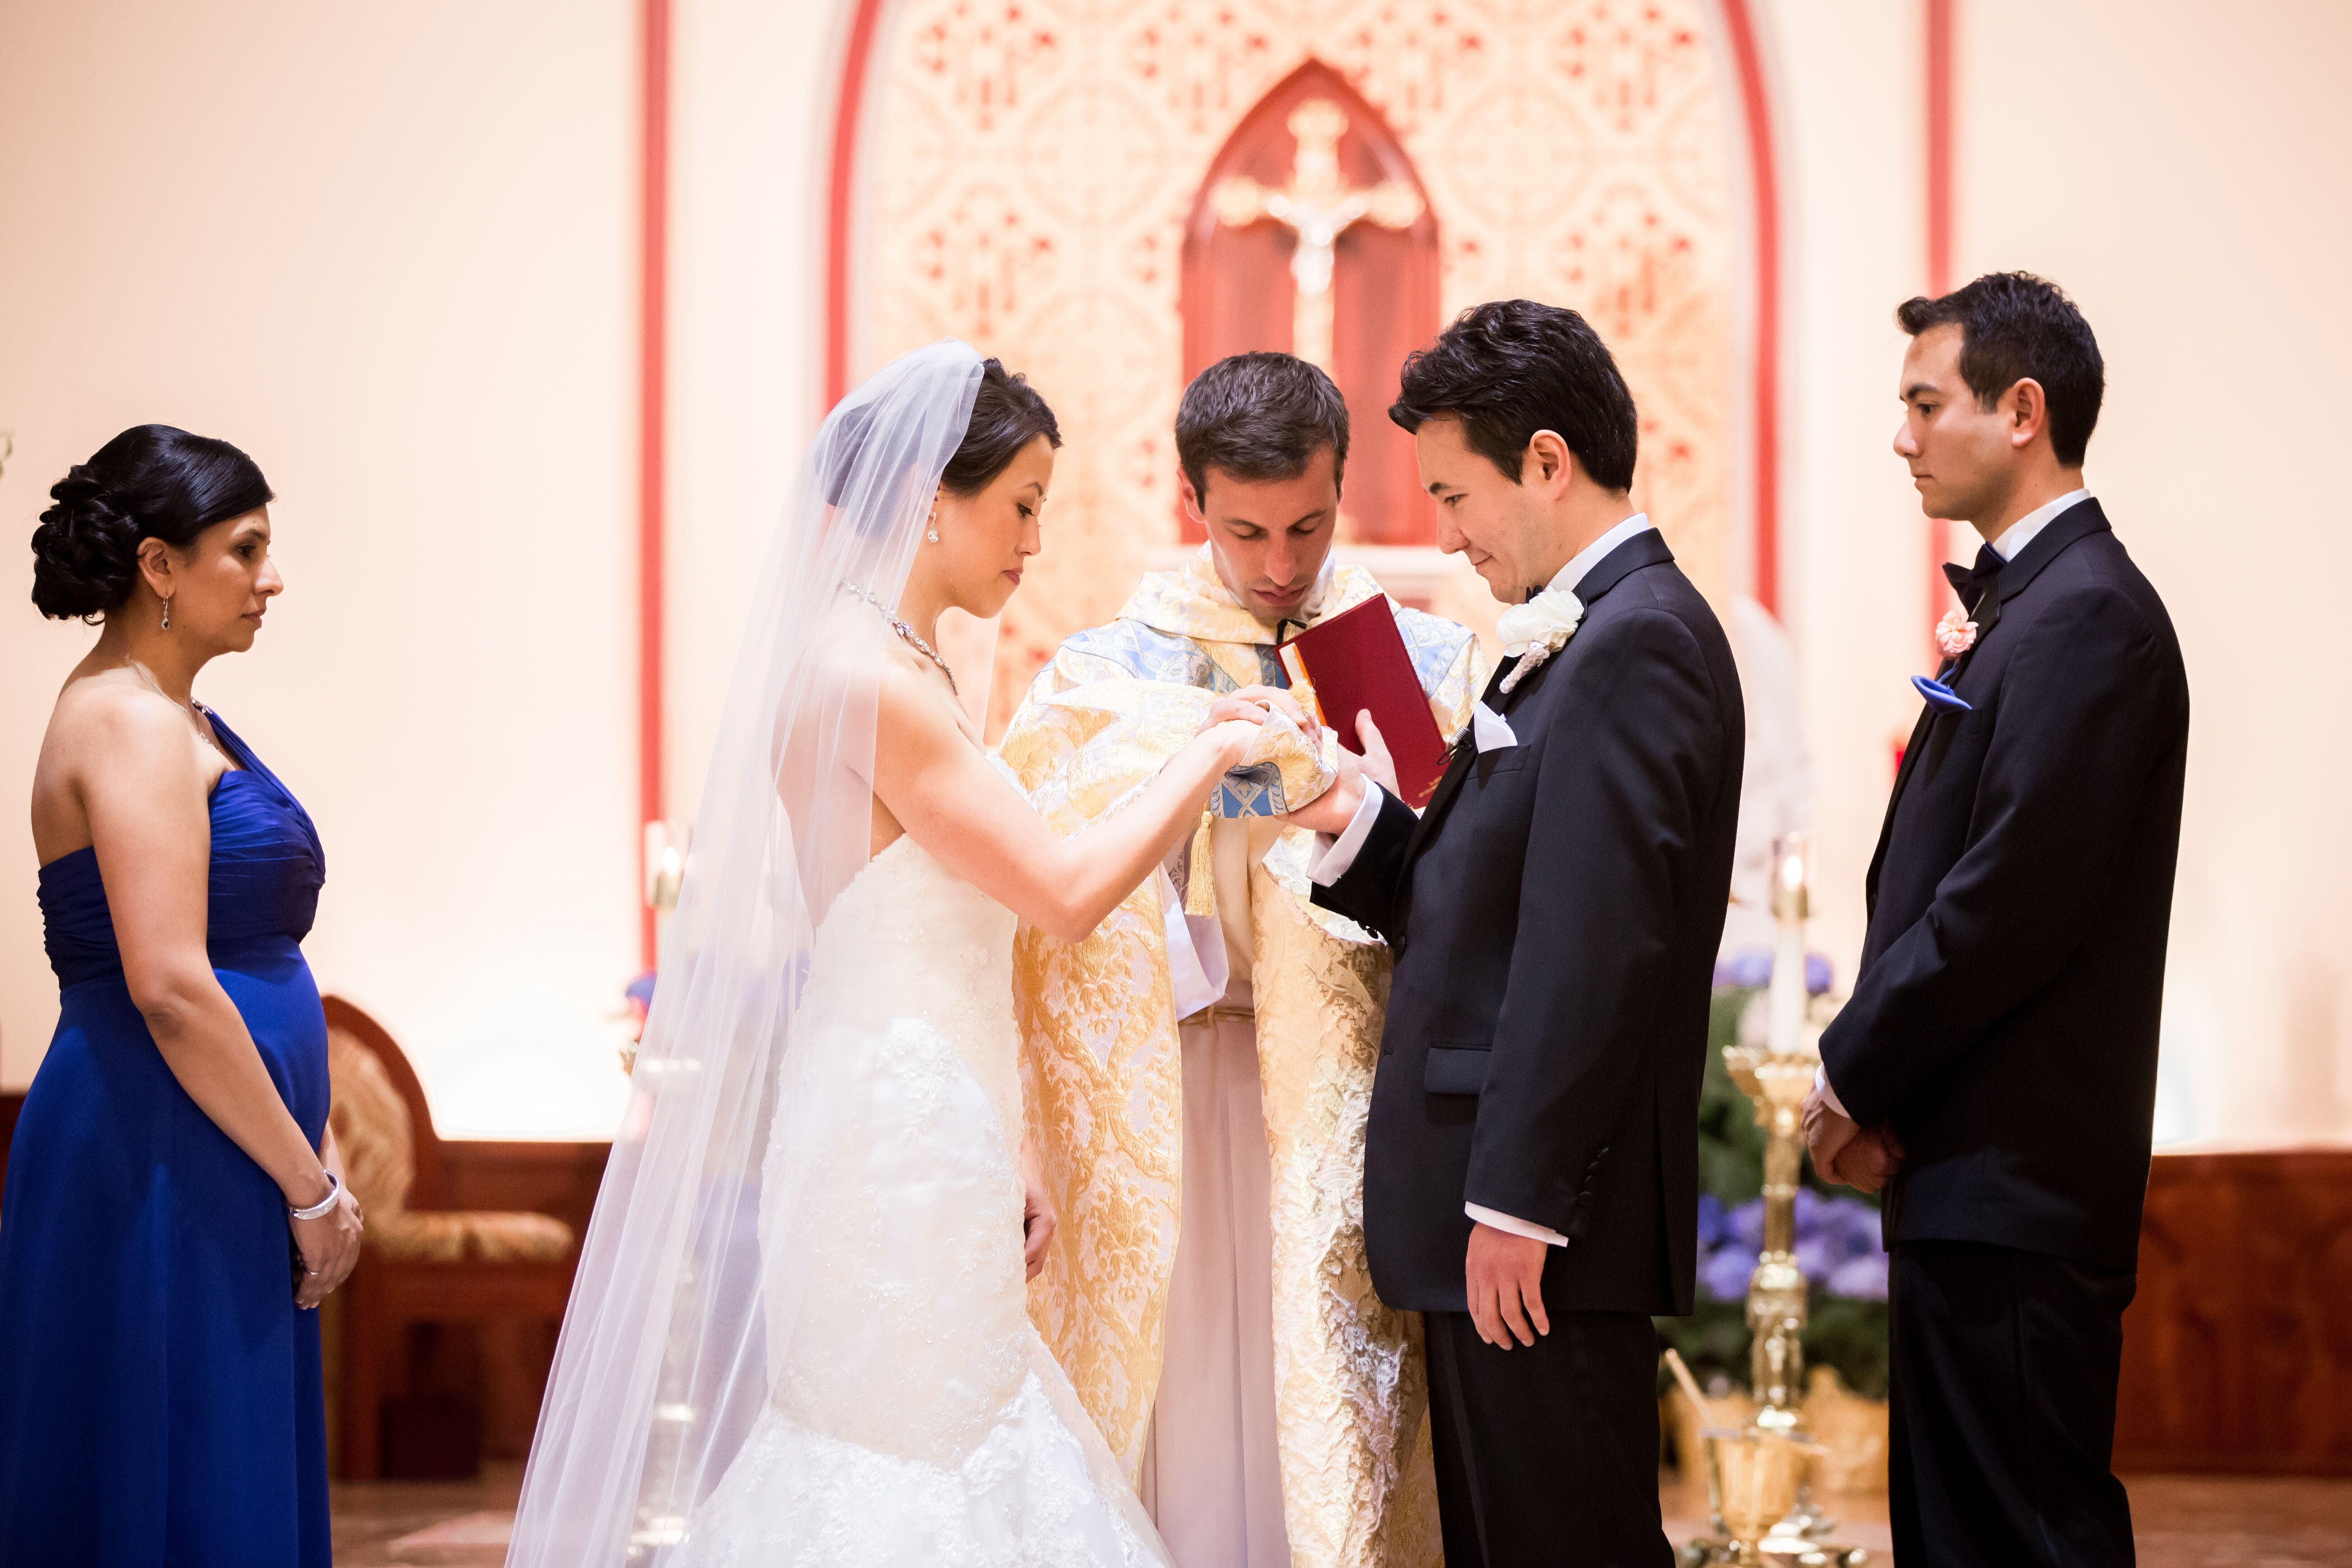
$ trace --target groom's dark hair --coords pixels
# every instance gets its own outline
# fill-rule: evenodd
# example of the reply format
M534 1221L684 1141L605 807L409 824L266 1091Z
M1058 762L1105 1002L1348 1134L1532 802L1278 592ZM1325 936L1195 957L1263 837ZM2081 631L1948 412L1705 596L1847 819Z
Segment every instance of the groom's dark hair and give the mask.
M1514 484L1520 480L1523 458L1535 434L1547 428L1559 435L1591 479L1609 491L1627 490L1633 482L1638 447L1638 423L1633 399L1605 343L1578 311L1524 300L1484 303L1464 311L1428 348L1409 353L1402 369L1400 396L1388 411L1392 421L1411 433L1430 418L1458 418L1468 448L1487 458Z
M1181 468L1205 505L1208 470L1213 467L1244 482L1286 481L1303 474L1316 453L1327 447L1333 450L1335 484L1342 479L1350 439L1347 404L1329 376L1316 365L1286 353L1256 352L1228 356L1200 373L1183 391L1174 432Z
M2047 424L2054 456L2063 468L2080 467L2098 417L2104 392L2104 361L2087 321L2061 288L2046 279L2021 271L1985 275L1940 298L1914 297L1896 308L1897 323L1913 338L1938 326L1958 324L1963 331L1959 371L1983 409L1990 411L2020 380L2032 379L2041 385L2047 403Z

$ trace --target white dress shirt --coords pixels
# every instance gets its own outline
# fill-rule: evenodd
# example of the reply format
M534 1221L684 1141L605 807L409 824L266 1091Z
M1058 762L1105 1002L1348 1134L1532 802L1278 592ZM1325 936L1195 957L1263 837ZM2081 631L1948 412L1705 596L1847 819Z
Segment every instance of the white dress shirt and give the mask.
M2053 520L2080 502L2092 499L2087 487L2080 487L2025 514L1990 543L2005 563L2015 559ZM1815 1085L1823 1091L1825 1103L1841 1116L1852 1120L1822 1068L1817 1069Z
M1380 812L1382 795L1380 786L1368 778L1363 781L1362 797L1346 829L1337 837L1318 836L1318 850L1307 867L1310 880L1322 887L1333 885L1351 866ZM1570 558L1546 586L1572 590L1601 561L1623 543L1654 528L1644 512L1638 512L1617 523ZM1554 1229L1465 1201L1465 1212L1470 1218L1496 1229L1562 1247L1570 1238Z
M2079 502L2091 499L2091 492L2085 488L2078 488L2032 510L2013 523L1991 542L1991 547L2005 562L2014 560L2050 522Z

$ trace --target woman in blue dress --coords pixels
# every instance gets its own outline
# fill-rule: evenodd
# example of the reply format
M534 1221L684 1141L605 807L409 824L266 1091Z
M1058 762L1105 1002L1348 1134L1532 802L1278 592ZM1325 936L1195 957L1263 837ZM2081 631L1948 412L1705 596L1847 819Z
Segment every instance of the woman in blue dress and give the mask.
M236 447L160 425L126 430L57 485L34 536L36 604L47 616L103 620L103 631L60 692L37 766L32 816L47 952L60 984L61 1018L20 1113L0 1202L0 1563L57 1568L326 1568L331 1555L317 1307L356 1261L362 1223L328 1131L327 1040L319 996L299 949L323 879L323 854L310 818L277 778L191 692L195 675L215 656L250 648L282 581L269 557L271 494L257 467Z

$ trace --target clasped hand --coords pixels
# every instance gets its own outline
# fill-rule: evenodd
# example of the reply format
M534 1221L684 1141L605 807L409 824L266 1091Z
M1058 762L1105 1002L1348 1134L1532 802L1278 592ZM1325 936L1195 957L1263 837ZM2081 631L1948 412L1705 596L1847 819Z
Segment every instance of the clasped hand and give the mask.
M336 1205L324 1215L309 1220L289 1217L289 1226L300 1257L304 1275L296 1283L295 1296L298 1308L312 1310L346 1280L359 1258L364 1220L357 1198L346 1184L338 1190Z
M1889 1123L1864 1129L1830 1105L1826 1089L1818 1085L1806 1096L1801 1108L1803 1128L1816 1173L1829 1182L1853 1186L1865 1193L1877 1193L1899 1173L1906 1152Z

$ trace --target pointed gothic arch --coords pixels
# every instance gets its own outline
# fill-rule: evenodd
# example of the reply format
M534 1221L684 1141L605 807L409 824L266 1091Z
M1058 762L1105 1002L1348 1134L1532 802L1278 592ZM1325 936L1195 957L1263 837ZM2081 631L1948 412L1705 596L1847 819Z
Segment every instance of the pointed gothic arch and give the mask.
M1411 437L1386 418L1405 353L1428 342L1440 325L1438 223L1415 166L1383 116L1328 65L1311 58L1266 92L1234 130L1198 186L1187 221L1181 268L1184 379L1232 353L1265 350L1293 353L1325 364L1350 409L1350 449L1343 489L1343 532L1369 544L1426 545L1434 540L1434 511L1419 487ZM1234 190L1282 193L1307 176L1318 151L1336 157L1335 190L1361 197L1369 210L1332 237L1320 331L1301 330L1314 302L1292 273L1302 231L1259 204L1233 212ZM1179 523L1188 542L1204 536L1187 515Z

